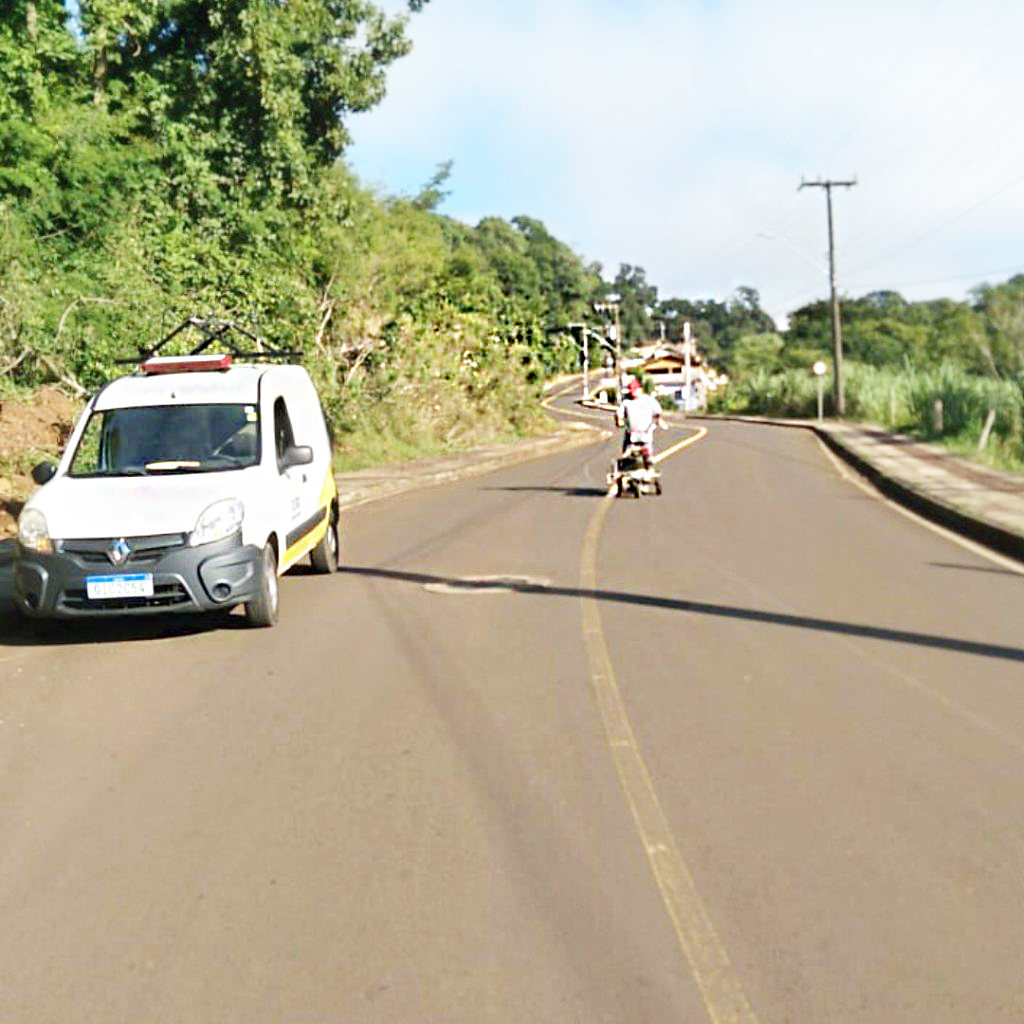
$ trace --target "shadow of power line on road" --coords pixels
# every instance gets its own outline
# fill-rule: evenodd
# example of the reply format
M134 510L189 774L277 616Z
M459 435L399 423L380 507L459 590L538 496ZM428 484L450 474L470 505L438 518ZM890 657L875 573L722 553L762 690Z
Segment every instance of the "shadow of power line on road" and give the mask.
M1024 662L1024 649L1003 645L856 623L843 622L815 617L625 592L534 584L514 580L505 583L481 582L437 575L373 567L344 566L340 571L348 574L425 585L446 585L464 590L485 589L493 591L498 587L512 592L613 602L786 627L811 630L838 635L920 646L983 657L1019 662Z

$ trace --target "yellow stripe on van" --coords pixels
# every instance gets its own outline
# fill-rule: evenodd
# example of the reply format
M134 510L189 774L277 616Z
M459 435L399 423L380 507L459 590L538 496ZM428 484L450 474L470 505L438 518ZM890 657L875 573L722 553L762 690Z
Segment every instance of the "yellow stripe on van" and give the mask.
M329 466L318 505L319 515L315 526L286 548L281 565L281 572L285 571L306 554L313 550L325 535L329 526L331 506L338 493L333 471Z

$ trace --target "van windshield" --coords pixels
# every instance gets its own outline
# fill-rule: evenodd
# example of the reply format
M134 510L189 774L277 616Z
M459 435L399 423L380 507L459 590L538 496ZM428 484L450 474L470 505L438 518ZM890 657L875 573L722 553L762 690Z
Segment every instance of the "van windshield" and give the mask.
M69 476L120 476L223 471L245 468L257 464L259 456L259 418L255 405L205 404L112 409L92 414L81 437L70 466Z

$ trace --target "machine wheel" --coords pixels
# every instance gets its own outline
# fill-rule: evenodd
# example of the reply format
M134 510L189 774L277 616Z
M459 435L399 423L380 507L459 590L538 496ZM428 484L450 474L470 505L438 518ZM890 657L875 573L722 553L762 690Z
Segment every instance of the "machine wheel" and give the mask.
M656 480L654 484L655 492L656 495L659 496L662 494L662 486L660 480Z
M279 583L277 573L277 557L272 543L268 542L263 550L259 573L259 593L254 599L245 603L244 608L245 617L249 625L256 627L271 627L277 622L279 603Z
M630 483L630 489L632 494L635 499L639 499L641 496L641 485L637 480L632 480Z
M340 559L340 545L337 512L333 507L330 511L330 520L327 530L324 535L310 554L311 562L314 571L318 573L332 573L337 571Z

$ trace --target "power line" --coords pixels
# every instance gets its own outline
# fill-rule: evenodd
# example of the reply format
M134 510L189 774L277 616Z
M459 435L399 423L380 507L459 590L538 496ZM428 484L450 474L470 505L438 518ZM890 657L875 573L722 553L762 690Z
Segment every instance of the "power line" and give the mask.
M986 149L994 140L1007 138L1011 127L1016 125L1024 108L1024 103L1020 103L1009 113L996 122L1000 109L1014 98L1006 93L1000 102L990 108L987 115L979 120L970 134L958 136L946 155L933 162L933 171L923 177L917 175L911 188L912 198L905 193L895 195L890 205L895 211L891 216L885 216L885 226L876 231L870 225L848 240L848 249L860 251L878 243L879 239L901 230L903 224L912 219L915 213L927 204L929 199L961 178L964 170L987 156Z
M889 286L893 291L900 288L917 287L950 283L968 280L972 280L980 282L991 276L1008 274L1015 275L1024 272L1024 261L1012 266L968 273L926 280L898 282Z
M1024 174L1018 174L988 193L977 201L948 218L933 225L904 243L890 250L878 258L856 266L852 272L856 273L875 266L917 245L979 209L1023 180Z

